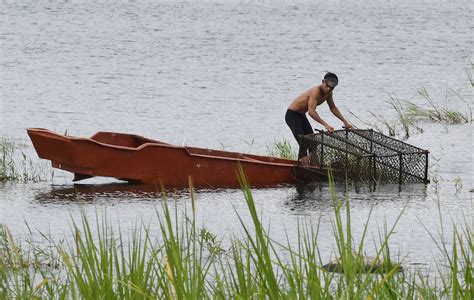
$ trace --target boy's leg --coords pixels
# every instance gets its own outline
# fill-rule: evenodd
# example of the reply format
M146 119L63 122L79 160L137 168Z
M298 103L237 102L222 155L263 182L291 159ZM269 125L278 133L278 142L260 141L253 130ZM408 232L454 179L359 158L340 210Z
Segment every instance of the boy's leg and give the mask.
M303 127L304 135L313 134L314 132L309 121L306 117L307 116L304 116L303 125Z
M300 136L305 134L304 125L303 125L305 117L295 112L287 111L285 118L285 120L287 124L291 130L295 138L298 143L299 147L298 159L299 159L307 155L307 153L308 147L304 145L304 142L302 142Z
M313 134L314 132L308 119L305 117L302 124L303 128L304 135ZM310 153L314 150L313 147L309 144L308 143L307 148Z

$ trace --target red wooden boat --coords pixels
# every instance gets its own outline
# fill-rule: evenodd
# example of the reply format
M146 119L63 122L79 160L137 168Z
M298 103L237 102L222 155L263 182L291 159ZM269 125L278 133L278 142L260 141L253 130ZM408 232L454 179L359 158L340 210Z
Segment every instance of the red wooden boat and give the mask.
M53 167L65 170L74 173L74 181L80 180L96 176L114 177L121 180L162 185L166 188L184 188L189 186L189 176L196 188L204 188L240 187L236 172L238 164L242 166L251 185L255 187L266 187L296 182L295 170L299 168L295 166L296 161L292 160L248 154L191 147L181 147L131 134L108 132L98 132L90 138L74 137L55 133L45 129L31 128L27 130L39 158L51 160Z

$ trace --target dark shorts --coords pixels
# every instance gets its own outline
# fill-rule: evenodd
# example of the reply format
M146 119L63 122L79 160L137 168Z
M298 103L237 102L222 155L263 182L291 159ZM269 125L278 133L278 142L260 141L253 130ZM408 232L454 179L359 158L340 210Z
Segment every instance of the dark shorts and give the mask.
M305 114L302 114L288 109L285 116L285 120L287 124L291 130L295 138L299 145L298 159L307 155L308 153L308 147L302 143L300 136L314 133L312 128Z

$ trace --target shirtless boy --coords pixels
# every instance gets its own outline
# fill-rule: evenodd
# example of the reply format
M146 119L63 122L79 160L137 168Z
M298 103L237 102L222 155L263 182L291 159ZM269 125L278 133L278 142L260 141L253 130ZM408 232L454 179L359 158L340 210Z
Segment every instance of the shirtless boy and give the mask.
M306 91L294 100L293 100L288 109L285 116L285 121L290 128L295 138L300 146L298 157L300 159L308 154L308 147L301 147L299 135L313 134L312 128L305 114L307 111L311 118L322 125L331 133L335 130L335 129L322 119L316 111L317 106L321 105L322 103L327 102L331 112L344 123L345 128L351 128L352 126L342 115L336 106L333 99L333 91L338 83L338 77L332 73L327 73L324 77L321 84Z

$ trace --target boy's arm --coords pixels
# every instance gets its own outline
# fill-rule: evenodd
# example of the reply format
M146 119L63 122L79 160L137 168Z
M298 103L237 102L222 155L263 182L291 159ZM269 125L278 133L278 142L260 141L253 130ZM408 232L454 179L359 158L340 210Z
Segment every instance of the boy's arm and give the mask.
M329 106L331 112L345 124L343 125L347 128L352 128L352 126L343 116L335 104L333 100L332 93L328 96L327 102Z
M318 91L311 91L310 94L308 105L308 113L314 120L322 125L331 133L334 131L334 128L332 127L322 119L316 111L317 105L317 101Z

